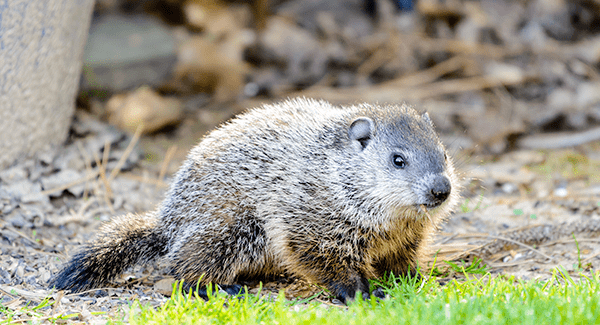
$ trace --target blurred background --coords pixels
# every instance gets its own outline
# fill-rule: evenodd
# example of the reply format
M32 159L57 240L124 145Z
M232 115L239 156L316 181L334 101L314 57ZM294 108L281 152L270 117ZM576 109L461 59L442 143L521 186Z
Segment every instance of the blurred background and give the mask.
M228 1L192 0L97 0L85 53L78 108L131 133L143 122L146 133L169 132L175 136L192 133L194 141L217 123L245 109L267 101L296 96L319 97L336 103L375 102L408 103L431 113L438 130L451 140L451 146L472 152L498 154L520 147L535 148L577 145L568 141L562 144L529 135L548 132L591 129L600 123L600 82L598 68L600 57L600 1L530 0L469 1L449 0L284 0Z

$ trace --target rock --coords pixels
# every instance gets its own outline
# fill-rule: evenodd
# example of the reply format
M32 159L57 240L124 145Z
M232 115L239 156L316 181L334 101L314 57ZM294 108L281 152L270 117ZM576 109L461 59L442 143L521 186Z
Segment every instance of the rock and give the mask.
M550 92L546 100L548 105L554 109L561 110L568 110L576 105L576 96L575 92L569 89L562 88L558 88Z
M148 133L154 132L166 126L176 124L182 117L183 112L181 103L175 99L162 97L148 87L143 87L130 94L126 95L122 94L113 96L107 103L107 111L109 115L109 122L121 128L130 132L135 132L140 125L143 125L143 132Z
M566 197L568 194L568 190L564 187L558 187L553 191L553 195L557 197Z
M17 165L10 168L0 171L0 180L6 183L10 183L27 179L27 171L21 165Z
M143 85L159 85L170 73L176 61L176 47L175 40L168 27L157 19L146 16L135 16L105 15L92 22L84 56L84 68L82 82L82 89L105 89L116 92L134 88Z
M44 190L50 190L74 182L85 177L75 170L71 169L65 169L54 174L41 178L41 182ZM77 197L82 197L84 190L84 182L67 188L68 191ZM59 191L48 194L53 197L58 197L62 195L62 191Z
M579 108L583 108L600 102L600 83L583 82L579 85L577 89L576 100L575 98L574 105Z
M173 289L173 285L176 281L172 278L168 278L160 280L154 284L154 290L166 296L171 296Z
M4 190L18 200L22 202L49 202L48 197L41 193L41 185L38 183L33 183L28 180L23 180L4 186Z
M25 227L26 223L24 216L18 213L16 213L11 216L10 216L6 219L7 223L8 223L14 227L18 228L22 228Z

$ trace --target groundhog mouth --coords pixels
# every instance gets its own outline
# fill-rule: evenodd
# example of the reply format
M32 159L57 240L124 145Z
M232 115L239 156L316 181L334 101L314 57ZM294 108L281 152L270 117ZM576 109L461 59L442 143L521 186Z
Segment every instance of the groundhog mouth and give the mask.
M431 203L423 203L415 204L414 206L416 210L420 213L424 213L429 212L434 209L439 207L444 203L442 202L435 202Z

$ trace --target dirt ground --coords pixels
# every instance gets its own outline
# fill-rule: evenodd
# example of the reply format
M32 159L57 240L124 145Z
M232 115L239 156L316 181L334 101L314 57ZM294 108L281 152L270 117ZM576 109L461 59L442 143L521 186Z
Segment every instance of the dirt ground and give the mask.
M600 28L600 5L595 1L521 0L444 1L426 0L414 1L414 8L400 8L400 1L329 0L325 1L273 0L268 14L255 6L266 1L253 1L254 7L242 1L216 1L217 7L210 7L212 19L202 20L205 1L161 1L98 0L94 21L116 14L122 19L130 16L159 17L153 26L169 37L177 52L164 59L172 75L128 88L91 89L83 84L68 141L61 148L51 148L20 160L0 172L0 297L3 307L13 310L38 304L49 296L54 305L40 309L37 319L50 320L58 315L77 314L70 322L103 323L107 316L125 319L133 300L157 306L167 300L173 281L160 263L138 266L115 281L114 286L76 295L47 289L48 279L107 221L119 214L150 211L161 201L171 179L192 146L212 128L245 109L282 98L300 96L323 98L336 103L375 102L407 103L428 112L462 175L461 204L437 233L431 245L439 262L482 259L493 276L504 274L524 279L548 279L559 266L575 277L600 268ZM284 278L264 285L267 292L284 289L289 298L310 296L319 289L299 279ZM144 121L153 128L151 133L138 133L128 113L155 109L172 114ZM158 62L141 60L133 65L136 70ZM28 321L34 316L21 313L19 321ZM132 39L143 41L145 36L136 34ZM327 302L332 298L322 294L319 299Z

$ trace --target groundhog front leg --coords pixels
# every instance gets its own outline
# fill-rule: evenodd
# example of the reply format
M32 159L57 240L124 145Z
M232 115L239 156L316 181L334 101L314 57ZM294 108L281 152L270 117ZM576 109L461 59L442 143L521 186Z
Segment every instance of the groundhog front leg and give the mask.
M292 238L289 242L290 255L292 268L295 273L306 276L312 280L324 284L330 291L333 294L345 303L353 300L358 292L362 293L364 299L369 299L369 282L361 270L362 260L360 256L350 253L354 250L337 242L330 242L322 240L306 241L306 236L298 236L298 238Z
M367 279L354 270L346 270L350 272L341 272L330 277L326 276L320 281L326 284L329 290L339 299L346 304L355 299L357 293L361 293L364 300L369 299L369 283Z

